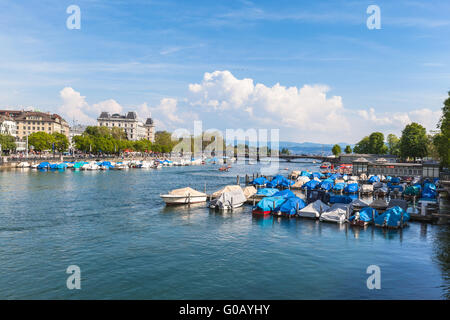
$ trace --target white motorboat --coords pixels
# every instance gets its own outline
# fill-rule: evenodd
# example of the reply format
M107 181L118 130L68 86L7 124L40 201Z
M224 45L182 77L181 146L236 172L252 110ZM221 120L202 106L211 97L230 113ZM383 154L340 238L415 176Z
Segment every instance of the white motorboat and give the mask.
M335 203L337 204L334 204L327 210L321 214L319 219L320 221L333 222L342 224L343 223L347 220L349 216L349 212L350 208L349 205L345 204Z
M206 202L207 198L206 192L205 194L189 187L177 189L171 191L167 194L160 196L167 205L171 205L190 204L197 203Z
M331 208L320 200L316 200L315 202L309 204L309 205L302 209L298 212L298 216L304 218L310 218L314 219L319 218L322 213L330 209L328 208Z
M245 203L247 199L242 189L241 188L230 191L224 192L217 198L210 201L209 207L213 209L224 210L232 210L240 207Z
M31 166L30 163L26 162L21 162L15 166L18 168L29 168Z

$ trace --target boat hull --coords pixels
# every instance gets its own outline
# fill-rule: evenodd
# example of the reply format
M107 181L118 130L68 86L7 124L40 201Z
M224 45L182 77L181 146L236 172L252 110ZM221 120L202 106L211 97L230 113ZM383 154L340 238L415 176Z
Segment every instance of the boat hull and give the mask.
M190 198L186 196L181 196L165 195L161 195L161 197L166 204L167 205L178 205L189 204L205 202L207 201L207 196L191 196Z

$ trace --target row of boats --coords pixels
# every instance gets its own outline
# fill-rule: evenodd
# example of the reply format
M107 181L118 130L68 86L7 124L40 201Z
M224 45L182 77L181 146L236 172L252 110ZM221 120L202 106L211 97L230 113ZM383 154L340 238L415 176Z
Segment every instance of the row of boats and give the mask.
M319 173L307 173L300 174L293 180L293 175L287 178L279 174L270 180L265 177L258 177L252 181L244 188L238 185L229 185L209 195L190 188L176 189L160 197L169 205L208 202L208 207L212 209L225 210L232 210L241 206L245 203L253 203L252 213L256 215L268 215L316 219L322 221L338 223L347 223L357 226L366 226L370 224L381 227L396 228L404 228L410 219L410 214L408 206L408 198L401 199L393 197L388 202L385 198L376 199L371 202L367 200L361 200L355 193L361 190L358 182L364 182L362 186L369 185L375 188L382 188L385 184L390 188L397 189L401 187L405 195L413 192L419 201L436 201L437 194L435 181L413 179L405 181L397 177L371 176L344 176L337 174L325 175L323 176ZM356 185L355 191L348 194L329 192L339 179L343 180L346 185ZM306 196L304 200L293 192L292 186L299 181L303 181L304 188L299 188L300 192L305 191ZM311 182L316 182L315 187ZM381 182L382 186L378 187Z
M202 164L201 159L195 160L184 160L186 159L172 160L165 159L161 160L153 160L149 161L143 160L127 160L115 162L113 161L66 161L57 163L43 162L37 163L21 162L16 165L16 168L28 168L44 170L62 170L66 169L85 170L107 170L112 169L119 170L131 168L153 168L158 169L164 167L177 166L200 165Z

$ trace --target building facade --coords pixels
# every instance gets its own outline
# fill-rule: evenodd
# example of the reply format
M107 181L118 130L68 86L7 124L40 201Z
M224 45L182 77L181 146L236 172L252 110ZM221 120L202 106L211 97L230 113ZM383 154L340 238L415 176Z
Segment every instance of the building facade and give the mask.
M405 177L408 176L420 176L426 178L435 178L439 177L439 163L405 163L381 161L375 162L370 162L364 158L360 158L353 161L352 171L354 175L359 175L363 173L369 175L401 176Z
M155 134L155 130L153 121L151 118L147 118L145 124L138 120L136 112L129 112L125 115L115 114L111 114L107 112L101 112L101 113L97 120L98 125L110 128L115 128L115 127L123 129L126 135L128 140L132 140L134 141L144 139L154 142Z
M13 119L16 124L16 137L22 140L31 134L37 132L45 132L49 134L56 133L64 134L69 139L69 125L62 117L56 114L47 113L35 111L22 111L0 110L0 116L7 116Z
M9 135L16 137L17 135L17 125L13 118L9 116L4 115L0 115L0 134Z

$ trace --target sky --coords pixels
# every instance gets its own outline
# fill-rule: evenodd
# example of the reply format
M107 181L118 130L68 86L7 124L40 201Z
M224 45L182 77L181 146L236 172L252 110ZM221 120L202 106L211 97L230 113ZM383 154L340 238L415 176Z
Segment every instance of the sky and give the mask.
M391 1L284 1L219 0L215 1L129 0L36 0L13 1L0 0L0 109L33 109L61 114L70 124L95 124L100 111L119 112L137 111L140 118L153 117L157 130L192 129L196 120L201 120L203 129L280 129L280 141L330 143L354 143L373 131L400 134L405 125L413 121L421 123L429 130L435 129L450 85L450 2L405 0ZM71 4L80 7L80 29L68 29L66 21L72 14L65 11ZM370 4L380 8L380 29L369 29L366 23L371 14L366 11Z

